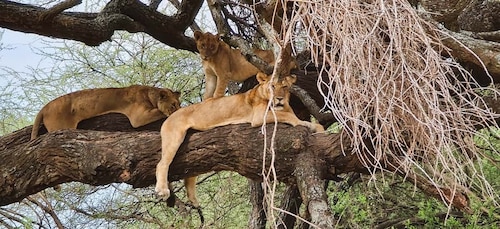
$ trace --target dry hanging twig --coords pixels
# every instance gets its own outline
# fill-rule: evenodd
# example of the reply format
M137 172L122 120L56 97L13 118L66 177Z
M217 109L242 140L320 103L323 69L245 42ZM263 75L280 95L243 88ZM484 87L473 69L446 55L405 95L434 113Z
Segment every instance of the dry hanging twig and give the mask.
M343 127L343 133L349 135L355 147L353 153L357 153L368 168L373 168L372 172L383 170L389 166L404 174L410 172L421 175L432 182L436 187L449 187L454 192L464 192L472 182L479 182L482 194L497 201L497 196L484 177L480 160L474 159L482 154L475 144L474 138L485 138L474 126L483 126L498 127L494 120L496 114L485 108L484 102L478 93L479 89L485 90L498 94L493 88L481 88L461 66L450 58L446 59L440 54L448 51L434 33L439 31L419 17L414 9L404 0L385 1L381 0L353 1L348 0L332 1L317 1L284 1L293 5L290 19L287 23L299 25L302 30L294 39L305 41L305 49L311 50L313 62L329 75L329 83L318 79L318 85L328 89L323 91L326 105ZM444 202L448 202L441 192ZM374 152L369 155L363 152Z

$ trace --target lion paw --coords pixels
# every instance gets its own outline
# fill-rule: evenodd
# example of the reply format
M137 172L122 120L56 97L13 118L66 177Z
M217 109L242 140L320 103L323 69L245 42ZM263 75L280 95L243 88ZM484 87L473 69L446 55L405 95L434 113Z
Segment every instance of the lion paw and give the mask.
M316 132L324 132L325 130L323 126L319 124L315 123L314 124L313 130Z
M165 184L157 184L155 188L155 192L158 193L156 194L164 198L168 198L170 195L170 191L167 185Z

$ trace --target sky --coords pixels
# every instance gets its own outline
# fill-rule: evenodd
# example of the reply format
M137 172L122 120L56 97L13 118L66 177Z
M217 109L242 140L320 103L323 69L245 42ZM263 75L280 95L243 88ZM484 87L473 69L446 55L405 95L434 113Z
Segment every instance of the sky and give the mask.
M3 35L0 41L5 48L2 50L0 50L0 66L3 66L11 68L17 71L27 71L27 66L35 67L39 64L42 57L34 52L33 48L40 48L44 44L40 41L43 37L38 35L18 32L6 29L3 29Z

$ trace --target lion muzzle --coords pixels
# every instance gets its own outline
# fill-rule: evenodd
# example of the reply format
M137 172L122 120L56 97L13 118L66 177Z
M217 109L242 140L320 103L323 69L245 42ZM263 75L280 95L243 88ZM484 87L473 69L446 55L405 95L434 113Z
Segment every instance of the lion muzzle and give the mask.
M285 98L283 97L275 97L273 101L273 108L276 110L283 110L285 105Z

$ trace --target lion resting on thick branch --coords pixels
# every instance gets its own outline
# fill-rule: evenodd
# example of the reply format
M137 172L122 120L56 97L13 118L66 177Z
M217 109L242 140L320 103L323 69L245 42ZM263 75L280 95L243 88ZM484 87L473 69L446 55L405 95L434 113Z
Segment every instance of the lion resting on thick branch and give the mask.
M159 196L169 197L170 193L168 179L168 173L169 167L180 146L184 139L189 128L202 131L225 125L234 124L250 123L254 127L261 126L264 122L273 122L275 121L285 123L295 126L300 125L309 127L313 131L317 132L325 130L321 125L305 121L300 120L296 117L288 103L290 94L288 89L295 81L296 77L286 77L283 81L279 82L271 81L269 77L263 73L258 73L257 77L259 84L255 87L247 92L226 97L215 98L211 98L199 103L186 107L180 109L172 114L163 124L161 128L162 152L161 161L157 164L156 173L156 185L155 190ZM185 178L185 184L188 198L194 206L199 206L195 189L196 177ZM268 104L271 99L274 112L268 111Z
M174 92L169 89L165 89L147 86L137 85L133 85L125 88L108 88L90 89L78 91L64 95L53 100L44 106L37 115L34 123L31 135L31 139L37 138L40 124L43 123L48 132L63 129L76 129L79 122L85 119L109 113L121 113L127 116L134 128L142 126L168 116L180 108L179 92Z

